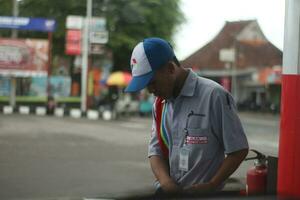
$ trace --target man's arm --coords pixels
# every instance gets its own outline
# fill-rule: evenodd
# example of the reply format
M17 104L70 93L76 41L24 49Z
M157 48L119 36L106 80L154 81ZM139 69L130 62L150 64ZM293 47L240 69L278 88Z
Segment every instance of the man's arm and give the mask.
M198 193L202 193L211 192L213 191L233 173L239 166L243 160L244 160L248 153L248 149L244 149L228 154L227 156L224 160L219 169L215 175L208 183L198 184L192 186L186 189L187 192Z
M223 162L220 168L217 172L216 175L212 178L210 182L214 184L213 185L217 186L219 185L227 179L239 166L243 160L244 160L248 153L248 149L245 149L238 151L228 154L224 161Z
M180 192L181 189L174 181L170 176L169 173L169 168L165 160L163 159L159 156L154 155L149 158L151 167L153 172L155 176L159 182L164 192L169 193L175 193Z

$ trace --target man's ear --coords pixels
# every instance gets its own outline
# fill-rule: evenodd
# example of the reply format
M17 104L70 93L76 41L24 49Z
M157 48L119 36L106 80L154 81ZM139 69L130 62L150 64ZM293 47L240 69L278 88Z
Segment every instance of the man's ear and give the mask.
M176 68L175 64L171 61L169 61L167 65L167 69L169 73L174 74L176 70Z

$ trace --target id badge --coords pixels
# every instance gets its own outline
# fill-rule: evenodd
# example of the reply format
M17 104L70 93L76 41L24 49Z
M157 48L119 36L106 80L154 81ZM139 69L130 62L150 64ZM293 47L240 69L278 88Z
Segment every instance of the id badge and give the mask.
M185 146L180 149L179 165L179 169L186 172L187 170L188 172L189 165L188 167L189 161L189 151Z

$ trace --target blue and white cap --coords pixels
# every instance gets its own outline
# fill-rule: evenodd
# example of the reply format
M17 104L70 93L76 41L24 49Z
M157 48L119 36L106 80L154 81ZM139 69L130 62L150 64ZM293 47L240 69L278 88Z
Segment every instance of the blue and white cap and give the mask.
M174 52L170 44L166 41L160 38L148 38L143 40L143 42L138 43L133 50L130 62L132 73L132 79L131 81L125 90L125 92L136 92L141 90L145 88L153 77L155 70L156 70L164 66L168 61L172 60L175 56Z

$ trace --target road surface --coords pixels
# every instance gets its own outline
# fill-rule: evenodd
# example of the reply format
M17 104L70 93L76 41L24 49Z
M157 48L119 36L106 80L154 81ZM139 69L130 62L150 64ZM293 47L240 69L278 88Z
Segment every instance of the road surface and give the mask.
M93 121L85 119L73 119L68 117L60 118L48 116L40 117L32 115L26 116L14 114L12 115L0 115L0 199L27 198L34 198L39 199L53 197L115 197L153 192L152 186L153 178L147 159L147 146L150 133L151 119L138 117L124 118L114 121L105 121L101 120ZM251 147L259 150L269 155L277 155L278 147L278 125L279 117L259 114L240 113L241 118L249 140ZM233 176L243 180L247 169L253 163L249 161L243 164Z

